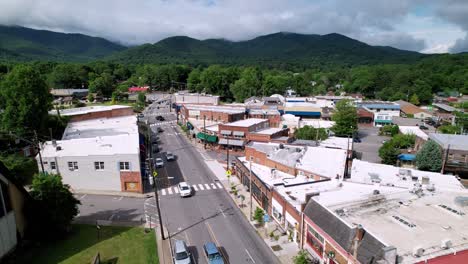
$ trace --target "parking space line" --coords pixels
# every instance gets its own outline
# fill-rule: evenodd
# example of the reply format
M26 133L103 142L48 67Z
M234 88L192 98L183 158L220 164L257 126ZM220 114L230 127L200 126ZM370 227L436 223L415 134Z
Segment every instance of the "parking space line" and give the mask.
M245 250L249 257L252 261L254 263L256 263L247 249L245 249Z
M210 190L210 186L208 184L204 184L207 190Z
M204 190L204 188L202 184L198 184L198 185L200 189L200 190Z
M216 184L221 190L223 188L221 184L220 183L216 183Z
M86 194L82 195L79 199L81 200L84 199L87 195L88 194Z
M211 183L211 188L213 189L217 189L214 183Z

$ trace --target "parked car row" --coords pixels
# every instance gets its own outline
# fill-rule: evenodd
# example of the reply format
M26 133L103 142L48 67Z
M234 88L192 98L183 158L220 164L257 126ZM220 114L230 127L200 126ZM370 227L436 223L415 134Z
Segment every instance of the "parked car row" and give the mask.
M189 264L193 263L192 259L192 255L189 251L186 242L182 240L174 240L174 264ZM224 259L218 248L215 243L211 242L206 242L203 247L203 251L207 260L209 264L225 264Z

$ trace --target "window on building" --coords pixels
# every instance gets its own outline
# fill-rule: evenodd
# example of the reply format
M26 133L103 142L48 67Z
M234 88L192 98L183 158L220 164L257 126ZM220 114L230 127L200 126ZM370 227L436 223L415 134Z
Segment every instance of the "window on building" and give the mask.
M56 162L52 161L50 163L50 169L52 170L56 170Z
M253 183L252 186L252 192L253 196L255 196L259 201L261 198L261 191L256 184Z
M119 167L121 171L130 170L130 163L128 162L119 162Z
M13 210L12 209L11 202L8 189L8 185L4 182L1 179L0 181L0 186L1 184L0 191L0 217L4 216L7 212L8 213Z
M307 243L319 256L322 256L323 254L324 249L323 248L323 244L320 243L314 236L314 235L309 232L307 232L307 237L306 235Z
M272 209L272 213L273 217L279 221L280 222L282 222L282 212L281 212L275 208L273 205Z
M308 226L308 232L322 244L324 243L324 238L310 226Z
M100 161L96 162L94 162L95 170L104 170L104 162Z
M75 161L71 161L73 162L68 162L68 166L70 171L78 170L78 163Z

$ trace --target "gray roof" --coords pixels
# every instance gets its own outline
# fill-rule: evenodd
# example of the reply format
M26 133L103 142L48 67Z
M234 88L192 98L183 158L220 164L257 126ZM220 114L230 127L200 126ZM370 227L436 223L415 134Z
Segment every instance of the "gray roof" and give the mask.
M438 104L433 104L433 106L434 106L441 109L446 111L448 112L452 112L456 110L455 108L445 104L440 104L436 103Z
M459 150L468 151L468 135L457 135L449 134L429 133L429 138L433 140L445 149L447 149L448 145L450 145L450 149L455 150Z
M304 210L305 215L338 243L342 248L351 253L353 240L357 231L357 227L351 228L338 217L319 204L314 199L310 199ZM382 249L386 246L368 232L365 232L361 243L358 249L358 260L362 263L376 263L376 261L382 258Z

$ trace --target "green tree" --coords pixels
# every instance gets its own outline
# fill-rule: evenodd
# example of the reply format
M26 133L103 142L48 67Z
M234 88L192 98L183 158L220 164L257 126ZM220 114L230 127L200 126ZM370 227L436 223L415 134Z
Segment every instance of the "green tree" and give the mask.
M418 169L423 170L437 172L441 170L442 166L442 153L440 148L438 144L431 140L428 140L423 146L416 156L416 165Z
M395 148L402 149L414 147L416 138L416 136L411 134L397 134L390 140Z
M114 90L114 85L115 85L113 77L108 73L102 73L101 75L96 78L90 83L89 92L96 93L100 94L107 97L111 96L111 95Z
M88 102L92 103L92 101L93 103L95 99L92 93L89 93L87 97Z
M420 103L419 98L417 94L413 94L410 98L410 101L409 102L415 105L419 105Z
M190 72L190 73L188 76L187 82L188 84L188 89L192 92L201 92L203 88L201 85L201 80L200 78L202 70L201 72L201 70L197 68Z
M13 154L9 155L0 155L0 160L11 172L13 176L17 181L19 183L23 185L30 184L32 180L33 175L38 172L38 168L36 160L34 158L26 157L22 155L18 154Z
M137 99L137 103L139 107L144 107L146 102L146 98L145 93L139 92L141 93L138 93Z
M256 207L256 210L255 208L253 219L256 220L259 224L263 224L263 220L264 212L260 207Z
M306 251L302 250L297 254L297 255L293 257L293 263L296 264L310 264L311 262L311 261Z
M73 64L58 64L49 76L49 80L50 84L53 88L81 88L84 80L80 78L80 70L78 66ZM87 73L83 73L87 77Z
M299 139L308 140L324 140L328 138L328 136L327 131L323 128L316 128L307 125L303 127L298 129L297 128L295 132L294 133L295 138Z
M400 155L400 150L396 147L392 141L386 141L381 147L378 152L383 164L396 165L398 157L399 153Z
M36 69L30 66L24 65L17 65L11 72L6 75L4 79L0 84L0 96L4 100L3 105L4 111L1 115L1 122L0 126L4 130L15 132L21 134L33 130L41 130L48 117L48 112L51 108L52 97L44 80Z
M330 129L338 136L353 136L357 129L357 122L358 118L357 114L357 110L349 100L342 100L336 104L336 110L332 117L332 120L335 121L335 125Z
M40 239L50 239L62 236L70 229L71 223L74 218L79 212L78 207L80 201L75 198L70 190L68 185L62 183L62 179L59 175L51 174L43 174L41 173L34 176L31 188L30 194L34 201L27 207L27 213L30 218L35 220L31 222L33 234Z

